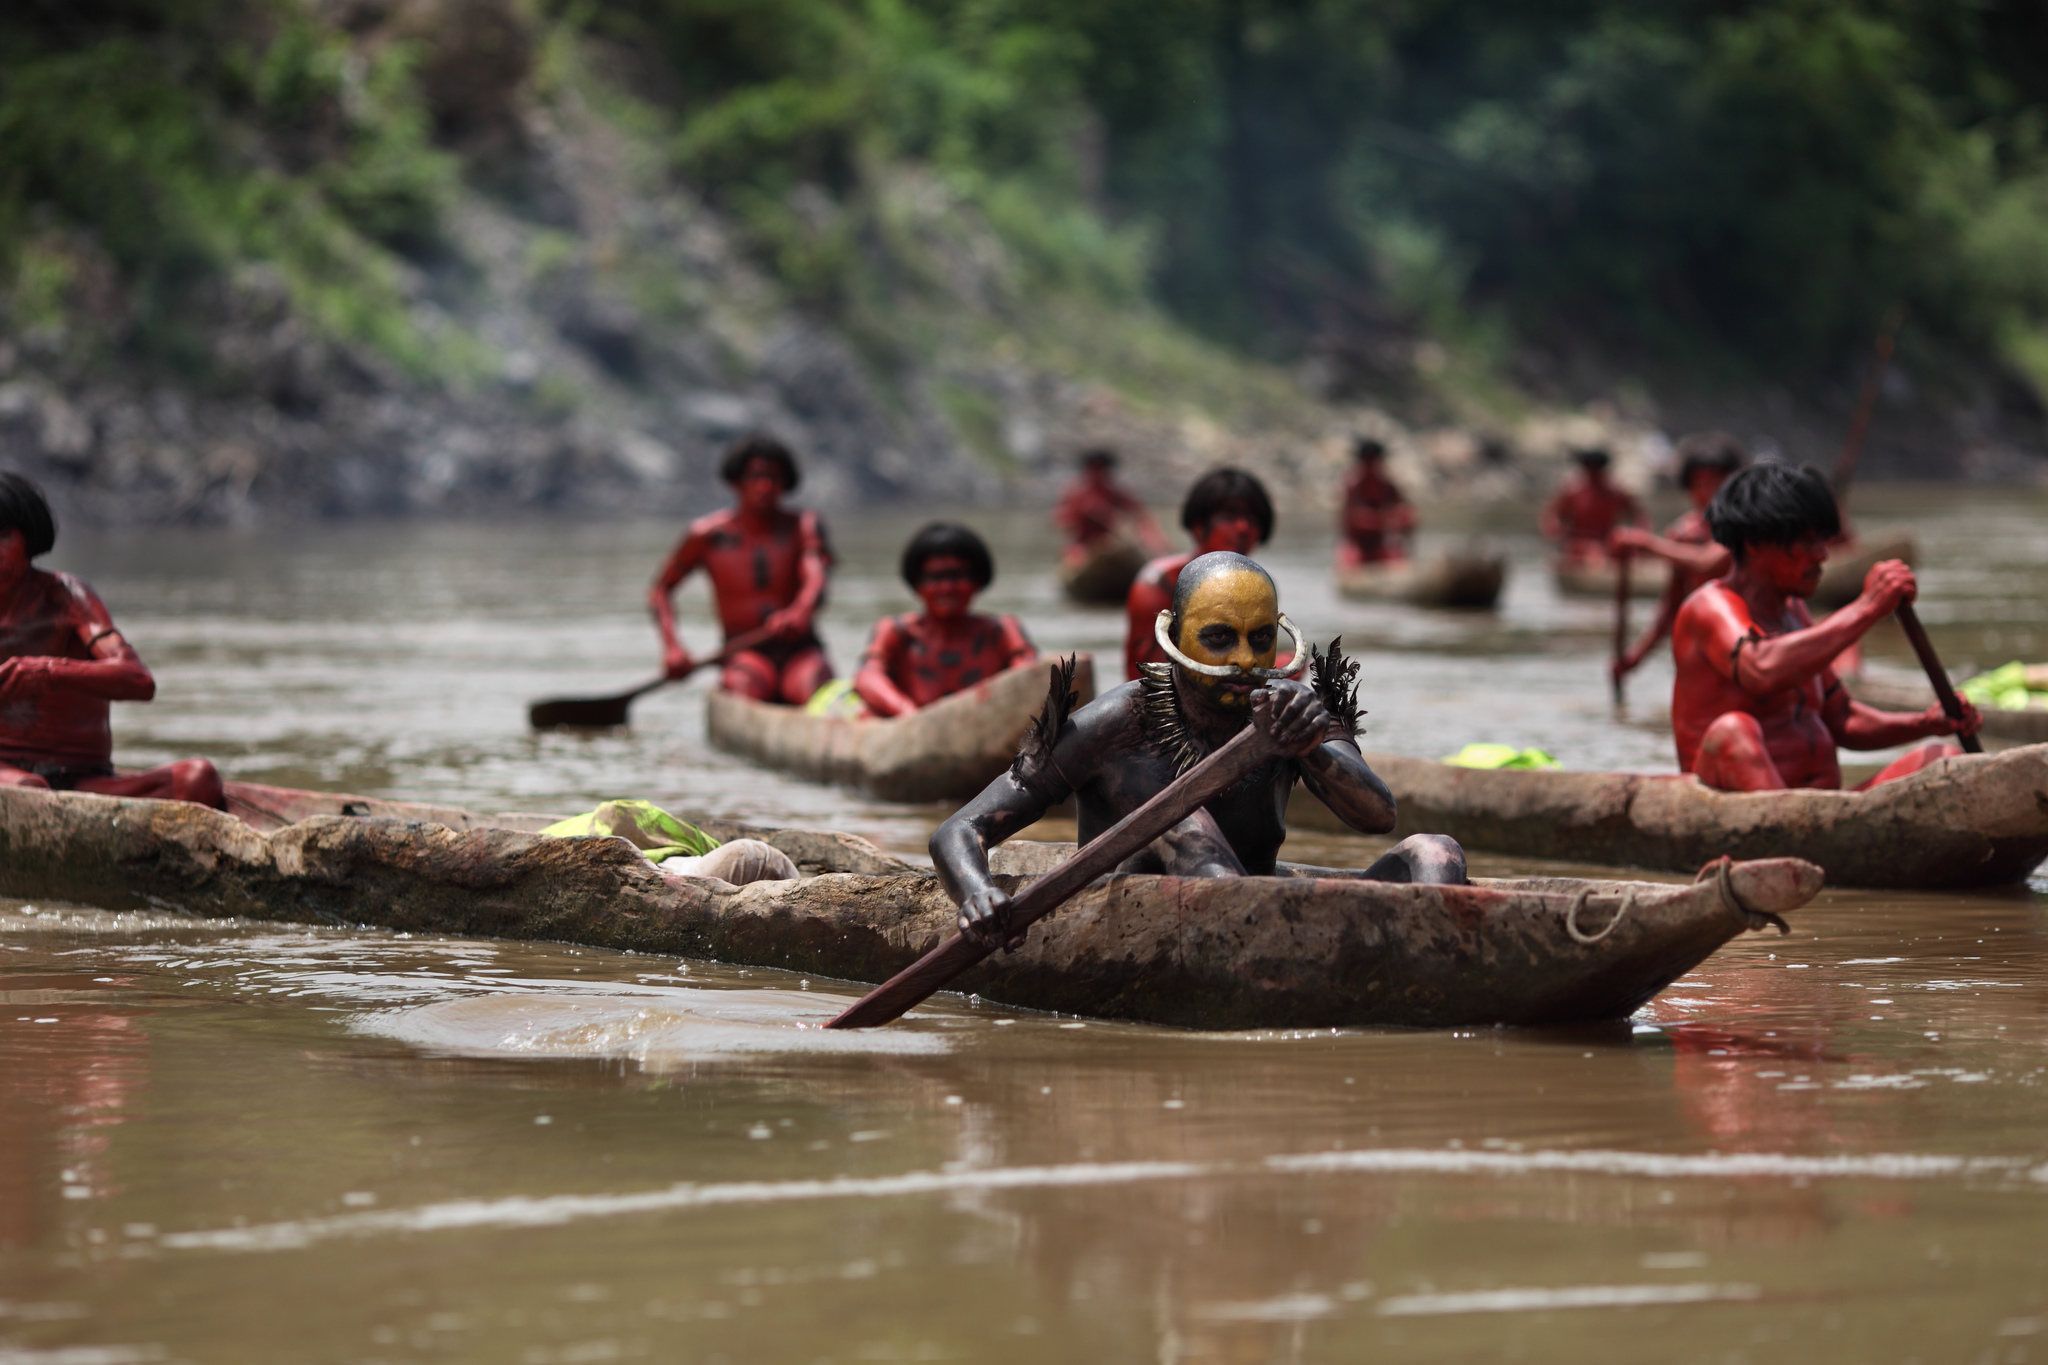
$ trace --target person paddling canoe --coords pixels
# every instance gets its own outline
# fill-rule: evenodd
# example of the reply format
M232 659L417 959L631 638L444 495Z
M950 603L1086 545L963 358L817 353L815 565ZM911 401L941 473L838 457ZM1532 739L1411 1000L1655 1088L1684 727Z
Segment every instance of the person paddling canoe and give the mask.
M1272 733L1283 754L1207 804L1120 866L1119 871L1197 877L1272 875L1286 832L1284 811L1297 778L1355 830L1382 834L1396 825L1396 802L1355 745L1355 665L1344 666L1335 648L1318 662L1315 688L1293 679L1309 661L1306 645L1279 610L1277 591L1267 571L1239 553L1217 552L1196 557L1179 572L1172 605L1155 620L1155 636L1170 662L1147 665L1140 676L1068 715L1073 698L1060 681L1012 767L939 827L929 846L938 875L961 910L960 929L985 941L1007 937L1004 913L1009 898L991 880L986 853L1071 796L1077 802L1080 842L1089 843L1251 723L1255 692L1274 693ZM1372 880L1464 883L1464 855L1453 839L1417 834L1399 844L1366 871ZM1275 668L1281 631L1294 636L1295 665Z
M986 544L971 528L935 521L922 528L907 544L901 559L901 575L924 603L924 610L883 619L876 626L853 687L872 713L885 717L904 716L1007 670L1036 660L1036 652L1016 617L972 614L973 597L992 582L995 567Z
M799 473L793 456L779 440L756 433L741 439L724 455L720 477L736 491L736 506L694 521L650 589L648 600L664 645L664 668L671 679L690 673L692 657L677 635L672 598L675 588L700 566L709 575L726 640L766 627L772 631L769 641L729 655L723 667L722 688L763 702L801 705L832 677L832 670L814 630L814 615L823 601L832 557L822 520L815 511L792 511L781 500L798 485Z
M1610 675L1617 681L1641 665L1671 628L1681 605L1699 586L1726 573L1734 561L1725 547L1714 541L1704 512L1727 478L1748 463L1747 453L1738 440L1723 431L1687 435L1676 446L1681 461L1678 482L1689 498L1690 508L1666 528L1661 536L1635 526L1619 526L1609 536L1609 551L1649 553L1673 565L1652 622L1630 647L1610 665Z
M1156 558L1145 565L1130 588L1126 601L1128 631L1125 652L1126 673L1132 678L1139 678L1141 664L1167 662L1168 656L1156 640L1155 622L1158 612L1171 607L1179 573L1197 556L1222 550L1246 556L1270 538L1274 523L1273 506L1260 480L1242 470L1226 467L1211 471L1194 484L1184 501L1180 521L1197 542L1193 551Z
M1692 592L1680 609L1672 632L1676 675L1671 709L1680 768L1714 788L1737 791L1841 787L1838 747L1873 751L1933 736L1975 733L1982 719L1966 700L1960 723L1949 720L1938 703L1919 713L1888 713L1849 699L1830 663L1918 590L1911 568L1895 559L1872 566L1860 597L1815 626L1804 599L1818 586L1829 543L1840 525L1834 497L1819 473L1768 463L1741 470L1726 481L1704 514L1715 539L1732 553L1732 572ZM1937 759L1962 753L1955 744L1923 744L1883 769L1865 788L1916 772Z
M182 800L224 809L221 775L210 761L192 758L140 771L117 773L111 763L110 702L151 700L156 692L153 676L111 620L107 609L89 586L71 575L34 569L31 561L54 547L55 520L38 486L16 473L0 471L0 786L84 791L113 796Z
M1559 544L1561 562L1567 566L1598 568L1609 563L1608 542L1611 533L1620 525L1646 526L1647 519L1637 499L1610 479L1611 456L1605 449L1589 448L1575 451L1572 458L1579 468L1578 476L1569 480L1543 509L1540 518L1541 534Z
M1359 437L1355 444L1355 463L1345 482L1337 558L1339 570L1408 560L1408 541L1416 525L1415 510L1385 471L1385 445L1373 437Z
M1116 483L1117 454L1107 448L1092 448L1079 457L1080 477L1064 491L1053 515L1054 522L1067 534L1068 542L1063 553L1066 563L1077 564L1125 527L1132 528L1148 554L1160 554L1166 549L1166 542L1150 512L1140 500Z

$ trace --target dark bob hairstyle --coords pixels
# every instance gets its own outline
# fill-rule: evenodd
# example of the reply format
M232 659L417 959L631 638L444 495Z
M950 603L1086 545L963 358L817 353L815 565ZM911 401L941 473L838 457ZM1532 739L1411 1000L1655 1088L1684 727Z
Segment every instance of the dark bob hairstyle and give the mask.
M1756 545L1789 545L1812 533L1831 540L1840 534L1841 525L1836 501L1825 479L1812 468L1769 463L1750 466L1733 474L1721 487L1704 513L1715 540L1730 549L1739 564L1749 547Z
M960 524L947 522L932 522L921 528L906 545L900 561L901 576L915 591L927 561L940 556L954 556L966 561L978 590L986 588L994 578L993 558L984 541L972 530Z
M1208 472L1190 488L1182 509L1181 525L1194 534L1230 503L1240 503L1258 524L1260 544L1271 538L1275 515L1268 494L1259 480L1250 474L1232 467L1223 467Z
M1689 434L1678 442L1676 452L1680 459L1677 481L1679 488L1689 488L1692 475L1699 470L1719 470L1730 473L1747 465L1749 461L1747 451L1735 437L1724 431Z
M1105 447L1094 447L1082 451L1078 457L1078 464L1083 468L1097 468L1112 469L1116 467L1119 461L1115 451Z
M737 485L750 461L757 459L767 460L778 468L785 493L797 487L800 477L794 457L784 444L772 436L762 433L751 433L741 438L729 448L723 457L720 468L721 479L729 485Z
M56 537L56 524L46 499L38 486L26 477L11 471L0 471L0 531L19 530L23 535L29 557L33 559L52 550Z

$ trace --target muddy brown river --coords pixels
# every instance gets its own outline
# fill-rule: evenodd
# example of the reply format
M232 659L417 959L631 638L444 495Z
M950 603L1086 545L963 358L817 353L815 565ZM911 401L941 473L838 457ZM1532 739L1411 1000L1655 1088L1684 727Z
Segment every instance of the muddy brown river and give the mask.
M2048 881L1989 895L1827 891L1780 936L1736 940L1630 1020L1584 1029L1210 1034L1046 1016L948 995L888 1031L847 1036L814 1028L857 992L839 982L584 948L232 922L0 900L0 1365L141 1365L145 1362L829 1362L1865 1361L2021 1365L2048 1350ZM758 821L847 828L915 854L941 811L879 803L748 769L702 741L702 679L643 700L627 733L532 737L522 707L537 695L623 688L656 666L639 594L677 528L528 525L352 527L277 537L184 533L65 538L51 562L89 576L159 676L158 702L116 709L117 757L131 764L202 752L249 780L565 815L616 795ZM1434 757L1475 739L1544 746L1572 767L1669 770L1668 667L1646 669L1617 720L1601 674L1609 608L1555 597L1516 510L1439 509L1436 536L1492 535L1516 560L1502 610L1474 618L1341 603L1326 583L1327 538L1289 515L1269 556L1294 619L1364 655L1370 748ZM1923 539L1923 618L1956 663L2048 658L2048 496L1870 489L1855 509L1872 528L1910 518ZM1121 620L1059 602L1036 515L979 515L1002 565L987 605L1021 614L1043 649L1094 649L1112 676ZM844 519L826 640L846 671L873 616L909 605L890 565L911 518ZM1356 862L1376 843L1325 835L1289 843L1304 861ZM710 640L700 587L683 598L692 642ZM1880 635L1873 656L1904 665L1904 642Z

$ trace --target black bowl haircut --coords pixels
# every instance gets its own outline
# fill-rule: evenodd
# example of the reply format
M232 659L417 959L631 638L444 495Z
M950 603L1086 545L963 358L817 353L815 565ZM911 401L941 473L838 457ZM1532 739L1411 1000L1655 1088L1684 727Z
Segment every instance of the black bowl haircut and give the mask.
M1256 574L1273 587L1276 603L1278 599L1277 586L1268 571L1249 557L1229 551L1217 551L1203 554L1190 561L1181 571L1177 579L1172 604L1168 635L1178 646L1184 610L1193 593L1208 580L1227 574L1248 571Z
M1114 451L1107 448L1098 447L1082 451L1077 462L1084 468L1099 467L1112 470L1118 463L1118 457Z
M1732 473L1749 463L1747 451L1736 438L1726 432L1712 431L1688 435L1678 442L1676 452L1681 460L1677 481L1681 489L1689 488L1693 474L1703 469Z
M40 488L27 477L12 471L0 471L0 531L11 529L22 532L30 560L53 549L57 529L53 514Z
M728 484L736 486L743 476L747 463L757 459L766 460L777 467L785 492L795 490L800 480L799 471L793 456L784 444L772 436L762 433L751 433L741 438L728 449L721 461L720 478Z
M1742 562L1749 547L1757 544L1787 546L1812 533L1832 541L1842 529L1836 501L1824 477L1809 467L1795 467L1779 463L1765 463L1738 470L1720 488L1704 513L1714 539L1731 550L1737 562Z
M1250 474L1232 467L1223 467L1211 471L1195 483L1188 494L1182 508L1181 525L1194 534L1229 503L1242 503L1259 526L1259 543L1264 544L1272 534L1274 515L1271 501L1259 480Z
M953 556L966 560L979 592L993 581L994 567L991 554L984 541L970 528L951 522L932 522L921 528L905 546L900 563L901 576L913 590L917 589L925 563L934 557Z
M1356 439L1354 445L1354 457L1361 460L1369 458L1383 458L1387 452L1383 442L1376 438L1368 436L1361 436Z
M1605 448L1584 448L1573 451L1572 459L1583 467L1590 469L1595 468L1607 468L1611 463L1611 454Z

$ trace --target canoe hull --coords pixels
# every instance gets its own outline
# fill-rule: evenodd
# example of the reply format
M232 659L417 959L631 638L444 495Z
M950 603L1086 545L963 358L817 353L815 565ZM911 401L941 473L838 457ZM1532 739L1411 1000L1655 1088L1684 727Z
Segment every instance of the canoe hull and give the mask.
M1338 570L1337 585L1340 595L1355 600L1400 602L1423 607L1455 609L1488 609L1497 604L1507 569L1504 556L1444 553L1427 559Z
M1104 878L1033 930L1023 949L994 957L957 984L990 1000L1102 1017L1208 1028L1549 1024L1622 1017L1751 923L1739 905L1784 914L1819 890L1819 869L1791 859L1731 868L1733 903L1714 879L1686 885L1526 880L1461 887L1421 887L1312 876L1223 880ZM0 789L0 893L253 918L574 943L778 968L867 982L884 980L951 933L956 911L933 876L899 863L885 875L844 871L741 887L660 873L623 842L376 818L317 816L263 836L225 813L185 804ZM783 830L769 840L810 839L814 854L831 836ZM882 856L850 839L848 856ZM1567 919L1595 943L1574 940Z
M964 800L976 794L1010 765L1033 717L1043 708L1048 692L1048 664L1043 662L1012 670L904 718L855 720L807 715L799 708L766 705L722 690L709 694L706 713L708 738L719 748L815 781L852 786L883 800L910 802ZM1094 695L1091 657L1080 655L1074 684L1084 702Z
M1389 755L1368 756L1398 800L1397 836L1426 831L1451 835L1468 848L1565 861L1685 871L1723 853L1740 859L1799 857L1822 866L1831 885L1911 889L1956 889L2009 885L2022 880L2048 855L2048 746L2030 746L1997 754L1946 759L1913 776L1863 792L1819 791L1733 793L1711 790L1690 776L1478 770ZM1291 808L1310 826L1335 820L1300 792Z
M1553 563L1554 580L1559 592L1564 596L1598 598L1611 600L1615 594L1617 571L1614 565L1606 563L1595 565L1557 561ZM1629 578L1630 596L1636 598L1655 598L1662 595L1669 579L1670 567L1667 561L1644 555L1631 558Z
M1148 559L1138 546L1121 537L1113 537L1098 546L1077 563L1062 563L1058 571L1058 580L1065 595L1075 602L1090 605L1122 606L1126 602L1131 585Z

